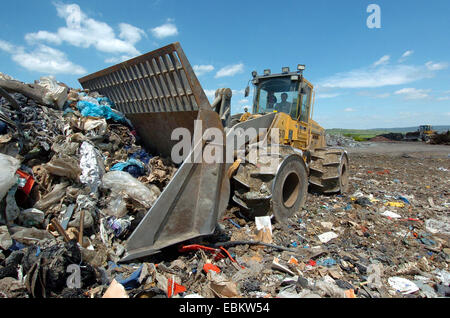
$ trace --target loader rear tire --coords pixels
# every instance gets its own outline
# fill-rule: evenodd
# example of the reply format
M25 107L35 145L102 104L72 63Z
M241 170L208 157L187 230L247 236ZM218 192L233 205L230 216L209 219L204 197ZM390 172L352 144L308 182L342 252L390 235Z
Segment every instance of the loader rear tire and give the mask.
M349 185L349 163L347 154L343 149L327 148L320 148L314 150L311 155L309 182L311 187L312 192L323 194L345 193L348 189Z

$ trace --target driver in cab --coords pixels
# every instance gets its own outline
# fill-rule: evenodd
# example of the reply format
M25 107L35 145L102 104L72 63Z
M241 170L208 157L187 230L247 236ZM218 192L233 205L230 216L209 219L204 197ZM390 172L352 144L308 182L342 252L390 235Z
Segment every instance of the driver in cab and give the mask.
M291 109L291 103L287 101L288 95L287 93L282 93L281 96L281 102L276 104L275 106L275 110L278 112L283 112L289 114Z

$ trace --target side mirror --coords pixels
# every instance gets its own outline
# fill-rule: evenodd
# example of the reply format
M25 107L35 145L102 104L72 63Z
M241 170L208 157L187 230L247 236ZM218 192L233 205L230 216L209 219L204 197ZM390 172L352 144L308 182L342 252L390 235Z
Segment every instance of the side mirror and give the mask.
M250 88L248 85L245 89L245 91L244 96L247 97L249 96Z

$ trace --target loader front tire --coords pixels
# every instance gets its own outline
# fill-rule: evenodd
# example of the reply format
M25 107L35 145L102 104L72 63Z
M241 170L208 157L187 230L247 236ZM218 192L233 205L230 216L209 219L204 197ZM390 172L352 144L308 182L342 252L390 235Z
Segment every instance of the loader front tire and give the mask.
M272 196L272 205L273 213L277 221L281 221L282 222L291 217L305 204L308 188L308 177L306 168L302 158L296 155L292 155L285 159L281 165L275 177Z

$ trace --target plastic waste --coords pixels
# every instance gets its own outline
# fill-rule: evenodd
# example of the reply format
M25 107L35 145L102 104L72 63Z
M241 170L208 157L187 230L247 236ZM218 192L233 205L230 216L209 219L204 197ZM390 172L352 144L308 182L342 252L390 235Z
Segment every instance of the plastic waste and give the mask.
M445 285L450 285L450 273L447 271L443 269L436 269L434 272L437 276L440 281Z
M450 225L449 223L434 219L429 219L425 221L425 227L427 231L433 234L439 233L447 235L450 235Z
M107 224L112 231L113 229L114 234L116 237L120 237L124 235L130 226L133 219L133 217L125 218L120 218L120 219L113 217L109 217L107 220Z
M331 267L336 265L337 263L334 259L330 258L325 258L327 259L320 260L315 263L319 266Z
M29 227L39 227L43 225L45 217L45 214L41 210L33 208L31 208L23 211L19 214L18 219L18 220L22 226Z
M81 173L80 180L83 184L87 184L90 188L93 193L97 192L98 188L101 184L101 179L104 173L104 167L103 163L102 156L91 143L84 141L80 147L80 152L81 156L80 161L80 165Z
M72 157L65 155L60 155L59 157L55 156L52 157L51 161L44 165L45 169L50 173L59 176L67 177L73 180L78 180L81 173L81 170L78 165L78 160Z
M130 155L130 158L137 159L138 159L145 164L148 164L152 156L147 153L144 149L140 149L140 150Z
M93 102L94 101L88 101L85 96L82 100L77 103L77 107L80 112L82 116L87 117L89 116L94 117L102 117L106 119L111 119L117 122L126 124L127 122L124 115L113 111L110 106L106 105L99 105L97 101Z
M143 175L145 171L145 168L143 163L136 159L130 158L132 159L129 159L125 162L121 162L116 164L112 167L111 167L110 171L124 171L129 173L134 177L136 178Z
M98 119L89 117L85 117L81 119L81 123L80 128L87 132L87 136L101 136L105 135L107 128L107 124L105 119L104 118Z
M319 240L323 243L326 243L333 239L338 237L338 235L336 233L332 232L328 232L318 235Z
M402 217L398 214L394 212L387 210L382 213L381 214L381 215L392 218L400 218Z
M213 292L218 296L221 297L235 297L239 295L239 294L236 283L228 279L227 277L220 273L217 273L213 271L209 271L208 273L208 277L210 280L210 287Z
M121 193L125 194L129 197L143 205L146 208L150 208L156 200L160 194L160 190L155 186L151 184L149 189L143 184L128 173L121 171L112 171L105 174L102 179L102 187L109 189L117 194Z
M273 242L272 233L272 227L271 220L269 216L265 216L261 217L255 217L256 233L256 240L261 241L267 243L271 243Z
M125 288L125 290L128 290L136 288L140 286L139 279L143 266L142 264L141 266L128 277L123 279L121 274L119 274L116 278L115 276L115 280Z
M384 286L383 285L381 281L381 276L383 272L383 265L380 263L371 263L367 268L368 280L367 278L369 288L374 289L376 288L380 289Z
M392 288L393 288L397 291L403 294L410 294L415 292L419 290L419 289L415 283L407 279L400 277L389 277L388 282Z
M0 200L2 200L8 191L17 181L16 172L20 165L20 161L10 156L0 153Z
M113 216L117 218L121 218L125 216L127 213L127 208L126 201L123 197L119 195L120 196L115 197L110 201L106 210L106 213L111 216Z
M321 279L315 282L315 288L319 290L331 297L338 298L345 298L345 290L339 287L336 283L331 277L327 275Z
M391 201L384 204L387 206L395 207L399 207L401 208L405 206L405 203L403 202L399 202Z
M64 86L59 85L53 76L46 76L41 78L37 84L47 89L48 91L43 98L46 103L51 104L57 104L58 108L62 110L68 96L68 88Z

